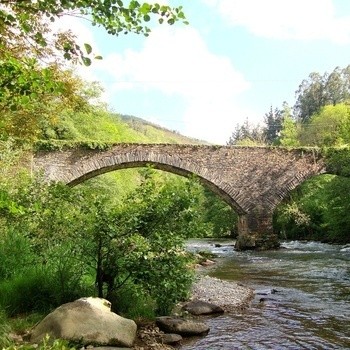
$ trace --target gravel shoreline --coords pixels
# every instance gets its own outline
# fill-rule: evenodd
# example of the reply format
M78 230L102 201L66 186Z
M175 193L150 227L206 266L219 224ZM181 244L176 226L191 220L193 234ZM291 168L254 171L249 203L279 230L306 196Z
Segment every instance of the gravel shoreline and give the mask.
M192 288L192 294L191 298L192 300L196 299L212 303L221 307L227 312L232 312L236 310L248 307L251 301L254 297L254 290L250 288L234 282L226 281L216 278L208 276L199 276Z

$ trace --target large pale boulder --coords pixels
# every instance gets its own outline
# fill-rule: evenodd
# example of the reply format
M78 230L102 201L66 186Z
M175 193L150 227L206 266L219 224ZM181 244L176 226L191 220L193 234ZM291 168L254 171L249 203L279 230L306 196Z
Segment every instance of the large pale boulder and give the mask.
M112 312L111 311L111 303L104 299L91 297L89 298L82 298L70 303L64 304L45 317L40 323L35 326L31 333L30 341L33 343L39 343L47 334L52 338L59 338L78 342L84 345L92 344L96 345L119 346L131 347L135 341L137 328L136 323L132 320L124 318Z

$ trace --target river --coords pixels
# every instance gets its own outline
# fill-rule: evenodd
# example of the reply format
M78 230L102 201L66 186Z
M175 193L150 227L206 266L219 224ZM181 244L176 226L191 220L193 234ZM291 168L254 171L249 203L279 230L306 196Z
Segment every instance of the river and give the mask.
M250 308L239 312L206 319L211 329L206 337L194 340L182 346L181 350L249 349L253 350L278 349L350 349L350 246L333 245L315 242L283 242L281 250L266 252L235 252L230 240L194 240L189 242L188 247L191 251L210 250L218 255L217 264L206 271L210 276L242 283L252 288L257 292Z

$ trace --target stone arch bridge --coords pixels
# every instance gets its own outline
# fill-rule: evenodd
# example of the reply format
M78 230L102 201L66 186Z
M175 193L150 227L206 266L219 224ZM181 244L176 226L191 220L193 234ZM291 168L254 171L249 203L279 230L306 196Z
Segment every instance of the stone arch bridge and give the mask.
M274 209L288 194L292 190L308 178L325 172L325 165L321 156L314 149L293 149L266 147L246 147L162 144L116 144L105 150L94 150L81 147L56 151L38 151L33 160L32 170L37 171L42 171L46 179L50 181L61 181L69 185L73 186L83 182L88 179L104 173L124 168L141 167L150 164L159 169L184 176L196 175L202 183L226 201L239 215L237 249L257 249L272 248L278 246L278 241L272 231L272 217Z

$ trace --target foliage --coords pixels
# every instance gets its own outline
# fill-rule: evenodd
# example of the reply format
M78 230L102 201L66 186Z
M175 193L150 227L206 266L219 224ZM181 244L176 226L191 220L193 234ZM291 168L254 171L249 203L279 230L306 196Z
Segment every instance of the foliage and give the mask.
M44 312L44 314L40 313L32 313L16 315L18 316L11 318L8 319L8 323L10 327L12 332L16 334L24 334L35 325L39 323L46 315Z
M0 108L2 115L0 126L0 140L6 140L11 137L13 137L27 141L32 141L42 136L45 128L54 127L58 122L63 111L69 112L86 111L91 108L88 102L91 97L85 93L83 81L79 78L75 77L71 71L61 71L58 65L54 64L43 68L34 58L24 58L20 60L11 56L10 54L6 54L2 59L0 56Z
M325 159L327 170L329 173L338 175L343 176L350 177L350 147L341 147L339 148L325 148L323 152Z
M32 265L35 263L36 259L35 255L32 249L30 241L11 227L6 230L0 229L1 236L0 237L0 259L1 263L0 268L0 280L5 280L10 278L19 273L23 272L27 267Z
M318 113L312 116L307 124L304 124L299 137L301 144L315 146L338 146L346 144L350 144L350 107L343 103L335 105L329 105L322 107Z
M292 110L285 101L281 108L271 108L264 116L265 125L261 128L254 128L246 121L241 125L237 125L228 143L228 144L257 145L264 143L275 145L280 145L289 147L302 146L337 146L349 143L350 128L348 103L350 99L350 66L342 69L337 66L330 74L326 72L322 75L316 72L311 73L308 78L302 81L296 93L296 101Z
M140 286L128 280L123 286L110 295L110 300L112 304L112 311L116 313L138 321L147 320L153 320L156 316L155 312L156 306L155 302L145 290Z
M282 238L293 239L308 239L344 243L349 242L350 236L350 224L347 213L349 209L348 193L350 184L350 179L339 177L332 175L323 175L311 179L307 181L291 193L291 200L280 205L277 209L275 217L275 228L280 234Z
M70 345L68 341L60 339L51 340L48 335L40 344L31 344L15 345L11 345L3 348L3 350L75 350L76 348Z
M290 116L286 116L283 120L282 125L282 129L280 135L279 142L281 146L288 147L295 147L300 146L299 137L299 126Z
M53 23L63 16L68 15L83 18L95 25L101 26L106 29L109 34L118 35L122 32L126 33L131 32L148 35L151 29L146 25L153 17L157 18L159 23L165 22L171 25L178 21L187 22L181 6L173 8L165 5L143 3L133 0L126 3L120 0L106 1L58 1L53 0L43 1L9 1L1 2L0 13L0 110L2 117L0 123L0 140L6 140L9 136L31 142L37 138L57 136L61 138L74 138L76 134L69 124L65 124L63 119L59 127L55 126L64 113L83 111L89 105L85 102L93 98L83 86L81 80L73 76L72 72L62 69L62 57L75 63L79 62L86 65L90 65L93 58L100 60L100 56L93 55L91 46L87 43L79 45L73 32L54 31ZM96 93L96 86L91 90Z
M4 195L1 201L2 211L2 223L0 227L1 247L0 253L2 282L0 286L0 304L11 314L18 312L37 310L47 310L64 302L73 300L88 290L83 279L87 271L83 263L76 259L81 253L78 248L67 239L71 235L84 229L85 225L84 219L88 215L82 212L79 201L82 197L72 193L67 187L58 184L50 186L29 179L18 184L16 188L0 189ZM25 295L22 290L26 290Z
M282 129L282 124L284 119L283 116L283 110L279 110L278 108L273 109L271 105L269 112L265 114L264 119L264 121L266 125L266 127L263 132L265 136L267 143L272 144L276 143L279 137L280 133Z
M54 49L60 51L65 59L79 60L86 65L92 64L90 56L93 48L87 43L82 46L78 45L73 32L54 32L50 25L61 17L67 15L83 18L95 25L103 27L109 34L114 35L131 32L148 36L151 29L145 24L151 20L151 16L158 18L159 23L165 22L171 25L180 20L187 24L182 7L172 8L166 5L152 4L145 3L141 4L137 1L133 0L127 2L119 0L107 1L75 1L71 0L58 2L54 0L39 0L35 2L27 1L3 1L0 11L1 35L0 47L8 46L14 51L16 43L21 42L26 39L27 44L36 55L45 53L54 54Z
M10 279L0 282L0 304L6 311L9 317L21 313L36 311L47 311L51 308L58 305L52 300L56 290L57 286L47 273L47 269L27 269L27 271L16 275Z
M337 177L333 177L329 187L326 193L325 200L327 204L327 209L324 213L324 228L328 234L328 239L332 242L349 243L350 239L350 218L348 214L350 209L350 202L348 199L348 195L350 192L350 180L347 178Z
M309 80L303 80L296 92L297 97L297 101L295 105L295 111L299 119L303 122L307 121L313 114L318 112L325 103L325 96L324 89L325 89L323 77L318 73L314 72L309 74Z
M95 282L100 296L111 298L126 282L137 285L155 303L158 313L164 313L170 310L176 302L186 297L192 280L192 273L189 269L190 258L183 250L184 239L210 231L210 227L198 209L204 199L202 189L195 179L166 181L159 173L149 169L140 172L141 183L122 201L113 204L103 196L95 194L93 189L82 185L72 189L61 184L44 185L40 178L33 180L25 179L14 192L3 188L1 238L3 243L0 250L1 268L0 303L11 315L20 312L37 310L42 311L75 299L87 293L94 294Z
M232 208L222 200L219 199L215 194L208 190L204 188L204 202L201 210L204 212L204 216L203 220L210 226L205 230L201 236L207 237L211 236L216 237L230 236L234 236L238 233L234 231L238 217L238 216Z
M83 241L87 243L84 248L84 254L92 258L96 267L96 281L99 296L110 297L129 280L143 287L157 303L157 307L159 312L170 308L175 302L184 297L191 281L191 274L187 271L188 257L183 251L184 238L194 235L204 227L200 220L196 220L198 214L194 209L197 199L195 183L191 182L178 181L174 183L164 182L158 173L147 169L142 172L141 185L129 194L120 205L107 211L101 202L96 203L95 224L94 228L89 234L91 238L83 237Z
M10 345L10 340L8 337L8 335L10 331L10 327L6 314L2 308L0 306L0 347L2 348L7 346Z
M328 105L334 105L346 102L350 97L350 82L349 78L350 66L343 69L336 67L330 74L326 72L322 75L318 73L314 72L309 75L308 79L304 79L296 92L297 99L294 108L298 120L305 122L309 120L311 116L319 112L322 107Z

